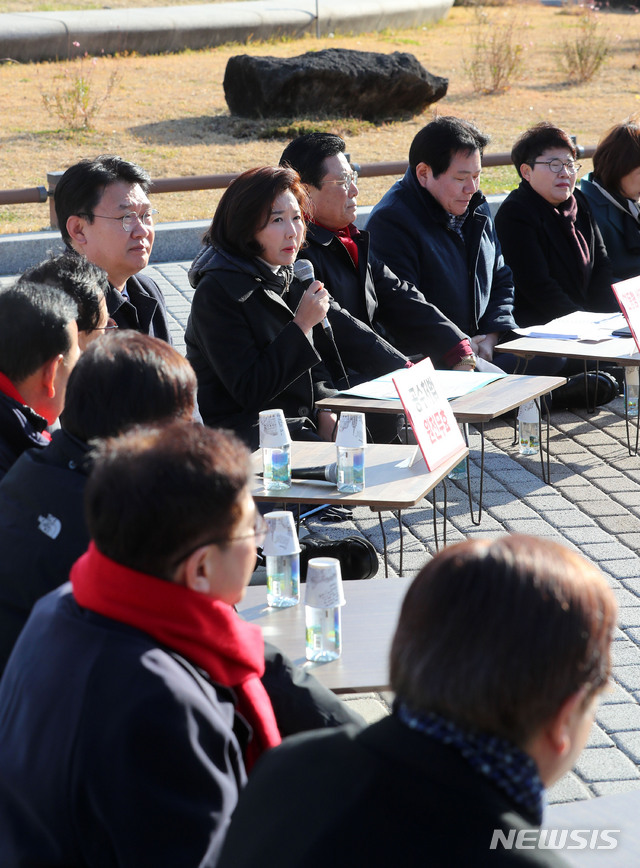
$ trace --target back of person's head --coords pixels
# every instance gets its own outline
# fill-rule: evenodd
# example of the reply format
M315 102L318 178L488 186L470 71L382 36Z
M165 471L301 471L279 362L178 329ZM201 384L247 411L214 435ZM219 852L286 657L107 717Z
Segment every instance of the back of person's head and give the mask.
M255 236L269 221L273 203L280 194L289 191L293 194L302 212L308 212L310 207L308 197L297 172L287 167L259 167L248 170L237 177L224 192L219 202L211 224L203 239L204 243L237 255L250 258L261 255L262 249Z
M424 127L415 136L411 144L409 154L409 165L414 174L418 164L424 163L430 167L435 178L447 171L455 154L462 153L468 156L478 150L481 156L490 139L469 122L452 116L439 116Z
M326 159L345 152L345 143L343 139L334 134L319 132L313 132L301 136L293 140L284 150L279 161L281 166L290 166L298 173L303 183L319 188L325 174L324 163Z
M598 569L579 555L549 540L516 534L493 540L472 540L446 548L421 570L406 594L391 651L391 686L399 699L416 712L436 712L464 727L500 736L524 748L529 739L557 713L563 702L584 687L584 705L605 685L610 673L610 644L616 621L616 600Z
M139 166L118 156L105 154L92 159L83 159L66 170L55 187L54 199L58 225L64 242L69 245L71 240L67 228L67 221L72 215L84 216L93 223L93 213L107 186L120 181L133 185L139 185L146 194L150 185L150 175Z
M593 172L596 179L605 189L612 193L621 193L621 179L640 167L640 127L637 116L633 116L622 123L611 128L600 142L597 147L593 157Z
M189 552L212 541L212 536L223 542L238 519L241 511L240 498L248 484L250 473L249 451L233 433L217 429L211 429L193 422L176 422L160 428L136 428L117 438L102 441L97 450L92 471L85 490L85 514L90 535L100 552L119 563L161 578L170 579L176 567Z
M26 270L18 280L18 286L28 283L40 284L60 289L74 300L78 308L77 326L80 332L90 332L99 327L101 316L101 299L105 297L109 287L108 277L105 271L74 251L68 251L62 254L52 257Z
M570 137L565 131L547 121L543 121L535 125L523 133L516 141L511 152L511 160L518 173L522 177L520 166L525 163L533 167L534 162L546 151L550 149L567 149L575 161L577 154L577 149Z
M70 375L61 422L66 431L83 441L115 436L134 425L160 423L168 420L191 417L194 408L197 386L196 376L188 361L164 341L132 330L109 332L92 343L82 355Z
M47 362L59 355L66 356L73 347L68 327L75 320L78 314L76 303L68 296L51 287L23 282L0 291L0 371L15 384L19 384L33 374Z

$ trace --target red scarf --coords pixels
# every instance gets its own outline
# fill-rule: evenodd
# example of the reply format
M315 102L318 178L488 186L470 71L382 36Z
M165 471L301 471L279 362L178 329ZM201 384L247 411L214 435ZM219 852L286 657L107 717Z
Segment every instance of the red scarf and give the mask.
M324 226L320 223L308 217L309 222L312 222L324 229L333 233L341 242L347 250L354 265L357 269L359 258L359 250L354 238L359 234L359 230L351 224L342 229L336 230L331 230Z
M0 371L0 392L25 406L27 406L23 398L10 379Z
M190 589L129 568L104 556L92 541L87 552L73 565L70 575L74 597L79 605L106 617L119 621L149 634L160 643L177 652L207 672L214 682L233 689L236 694L238 710L253 729L253 737L246 750L245 765L249 771L263 751L280 743L281 739L270 700L260 679L264 671L264 642L260 628L243 621L231 606L198 593Z

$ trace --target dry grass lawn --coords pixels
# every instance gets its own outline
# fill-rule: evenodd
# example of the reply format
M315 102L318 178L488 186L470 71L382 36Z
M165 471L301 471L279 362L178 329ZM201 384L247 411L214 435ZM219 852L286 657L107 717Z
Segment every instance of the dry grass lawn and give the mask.
M470 55L477 13L472 7L455 7L442 23L419 30L256 44L224 46L214 50L163 56L100 58L91 67L93 93L100 93L113 69L119 72L120 80L90 132L69 133L43 108L42 95L64 84L62 65L51 63L28 65L6 62L0 66L0 189L15 189L45 184L47 171L63 169L80 158L114 151L145 166L155 178L241 171L252 166L277 162L286 140L258 137L275 123L240 121L229 116L221 86L228 57L240 53L289 56L330 46L384 52L411 51L431 72L449 77L449 93L433 110L470 118L492 136L491 151L507 151L519 132L541 119L550 119L576 135L582 144L595 144L607 127L640 109L640 15L625 13L601 13L599 28L610 41L612 54L595 80L581 85L569 85L558 58L562 43L576 35L579 18L575 11L528 3L486 8L496 23L515 20L515 36L523 47L523 73L504 94L486 95L474 93L464 66ZM432 109L418 117L377 126L351 121L330 121L324 128L344 134L353 159L361 163L405 159L413 136L432 116ZM208 192L159 195L153 203L161 210L160 220L210 218L219 194ZM49 223L47 206L20 205L0 207L0 233L43 229ZM486 192L509 188L515 184L515 172L508 168L486 171L482 185ZM374 204L394 179L363 179L359 200L364 204Z

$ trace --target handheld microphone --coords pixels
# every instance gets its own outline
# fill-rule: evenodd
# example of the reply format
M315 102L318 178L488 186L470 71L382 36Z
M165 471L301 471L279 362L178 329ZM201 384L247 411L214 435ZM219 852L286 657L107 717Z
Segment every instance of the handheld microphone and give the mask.
M308 287L315 279L314 269L313 265L309 260L303 259L295 260L294 267L294 274L298 280ZM323 329L329 338L333 338L331 326L326 315L322 322Z
M291 474L292 478L299 479L304 479L325 481L337 484L337 463L335 462L325 465L296 468L292 468Z

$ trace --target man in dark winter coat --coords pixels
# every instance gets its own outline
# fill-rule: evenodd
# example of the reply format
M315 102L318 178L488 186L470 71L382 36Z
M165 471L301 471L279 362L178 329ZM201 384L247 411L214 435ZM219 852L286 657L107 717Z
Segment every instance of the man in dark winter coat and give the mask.
M430 357L437 367L471 370L475 367L475 357L465 333L435 306L424 299L414 286L392 273L385 260L372 255L369 248L369 233L355 228L357 209L357 174L352 170L345 154L345 143L339 136L323 133L311 133L293 140L283 152L280 163L295 168L307 188L312 204L307 233L307 246L301 249L298 259L308 259L313 264L316 278L324 283L333 300L328 316L334 330L338 347L347 367L357 372L366 352L363 344L343 334L335 312L337 307L343 307L367 329L382 337L407 356Z
M77 317L77 305L66 295L53 288L25 283L20 286L11 287L0 292L0 479L4 476L11 466L26 449L45 447L51 440L45 428L56 421L63 407L68 377L79 355Z
M154 219L157 212L151 205L147 195L150 184L149 174L139 166L114 155L102 155L94 159L84 159L67 169L56 186L55 195L56 213L63 241L70 247L104 269L109 276L110 290L107 294L107 304L110 315L120 328L131 328L171 343L165 299L161 290L151 278L139 274L148 264L155 236Z
M487 203L479 188L482 152L489 139L470 124L455 117L438 117L423 128L414 138L409 153L409 167L404 177L390 189L372 211L367 227L370 233L373 253L380 258L402 278L414 283L427 300L436 305L470 338L473 349L480 358L493 362L494 349L500 338L514 328L513 305L514 289L511 271L505 264Z

